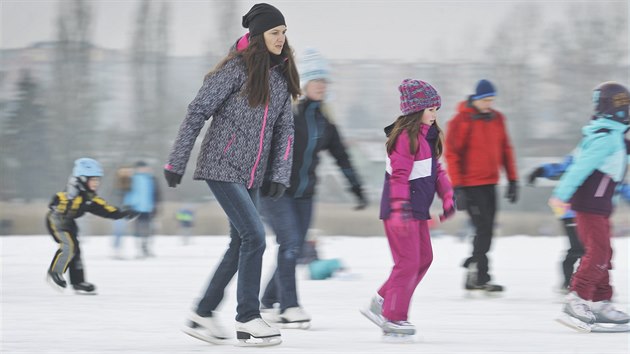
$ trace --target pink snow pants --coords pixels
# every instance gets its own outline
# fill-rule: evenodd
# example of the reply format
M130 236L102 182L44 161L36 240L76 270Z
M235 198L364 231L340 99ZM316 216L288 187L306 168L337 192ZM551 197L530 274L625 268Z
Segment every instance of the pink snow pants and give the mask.
M612 267L611 261L612 257L611 236L611 230L609 218L606 216L590 213L580 212L576 212L576 219L578 235L580 240L584 246L585 252L581 258L579 266L576 272L572 277L571 290L575 291L582 299L596 301L610 300L612 297L613 290L610 284L609 271Z
M433 253L427 220L418 220L413 218L402 225L398 221L384 220L384 226L394 263L390 276L377 293L384 298L383 309L383 316L387 319L393 321L406 321L412 296L416 288L428 270L433 260Z

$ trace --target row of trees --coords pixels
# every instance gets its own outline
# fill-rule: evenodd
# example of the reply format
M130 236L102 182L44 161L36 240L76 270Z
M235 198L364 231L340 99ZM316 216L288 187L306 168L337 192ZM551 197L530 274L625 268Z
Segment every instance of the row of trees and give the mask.
M109 171L123 164L131 164L138 158L162 160L169 146L164 143L174 136L172 125L166 121L174 116L170 96L172 88L169 79L169 38L171 7L169 1L138 0L127 61L131 92L125 94L124 127L104 128L103 121L109 119L104 113L113 96L99 81L101 67L95 67L95 49L92 44L95 8L93 2L86 0L59 1L56 25L56 40L52 48L53 54L48 67L35 73L35 68L25 68L21 70L11 99L0 99L0 144L1 148L0 169L0 200L19 198L27 200L47 197L62 187L73 159L83 156L91 156L103 161ZM234 28L238 2L216 1L215 14L226 31ZM208 48L210 58L214 48ZM5 72L0 80L8 78Z
M116 80L129 80L130 91L117 98L101 83L104 68L95 66L94 49L91 44L95 10L89 0L60 1L54 54L45 70L34 71L27 68L20 73L12 98L0 100L0 200L46 198L63 186L73 159L83 156L93 156L104 162L109 172L122 164L131 164L138 158L163 161L170 147L169 140L174 138L176 127L173 117L181 117L186 103L177 96L182 89L179 68L173 68L174 59L169 57L171 9L168 1L139 0L137 7L126 67L127 76ZM614 79L628 84L628 26L627 3L613 2L603 6L585 5L572 7L567 22L558 22L551 28L539 28L540 9L534 4L517 6L498 27L483 63L439 63L401 64L393 69L391 63L380 63L382 70L370 67L358 73L355 64L331 63L336 76L333 88L339 93L333 109L343 114L338 121L346 136L352 137L357 128L381 131L384 117L397 109L383 109L383 90L390 91L403 75L426 78L439 88L445 102L453 103L459 100L463 76L468 83L485 76L499 84L501 108L507 115L518 154L528 156L545 154L534 141L541 137L550 139L544 134L551 120L558 123L552 140L561 141L556 156L562 156L579 137L579 130L591 109L591 103L582 98L598 82ZM238 2L215 0L214 9L221 40L209 45L208 55L203 62L206 69L211 68L238 33ZM116 113L125 126L105 125L112 105L125 107ZM187 97L192 96L201 83L199 74L195 83L186 83ZM0 83L9 75L0 73Z

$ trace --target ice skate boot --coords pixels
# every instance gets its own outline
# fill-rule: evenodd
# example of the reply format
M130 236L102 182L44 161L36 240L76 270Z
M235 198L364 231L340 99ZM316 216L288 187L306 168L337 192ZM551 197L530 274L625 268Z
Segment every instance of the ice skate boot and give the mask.
M581 298L574 292L570 292L566 297L561 316L557 320L558 322L578 331L583 332L591 332L591 324L595 323L595 316L592 311L587 300Z
M63 275L64 274L53 272L49 270L46 277L47 281L51 286L54 289L61 292L65 288L67 287L67 283L64 278Z
M286 309L278 315L278 321L277 321L281 328L296 329L306 329L310 328L311 322L311 318L309 314L304 311L301 307L292 307Z
M592 311L595 316L595 322L591 327L591 332L626 332L630 331L630 316L624 312L616 309L610 301L605 300L603 301L593 302L591 307Z
M592 311L595 316L595 322L600 323L625 324L630 322L630 316L624 312L616 309L610 301L599 301L597 302L593 302L591 307Z
M97 295L96 288L93 284L86 282L82 282L77 284L72 284L72 286L75 291L75 293L83 295Z
M261 318L255 318L247 322L236 322L236 333L239 346L268 346L277 345L282 342L280 331L276 328L271 327Z
M473 262L468 265L465 284L465 289L470 293L467 295L471 295L471 291L481 290L487 295L499 295L504 291L504 287L500 285L488 282L482 284L478 282L478 278L477 276L478 272L477 267L477 263Z
M367 307L360 309L361 314L362 314L371 321L379 327L382 327L385 321L384 317L382 315L382 308L384 300L379 294L375 294L372 298L369 305Z
M385 320L381 327L383 331L383 341L387 342L402 343L406 343L413 342L413 336L415 333L415 326L407 321L393 321Z
M195 338L214 344L225 344L230 337L227 331L222 327L217 319L213 316L203 317L194 312L189 316L189 320L187 324L182 330L185 333Z

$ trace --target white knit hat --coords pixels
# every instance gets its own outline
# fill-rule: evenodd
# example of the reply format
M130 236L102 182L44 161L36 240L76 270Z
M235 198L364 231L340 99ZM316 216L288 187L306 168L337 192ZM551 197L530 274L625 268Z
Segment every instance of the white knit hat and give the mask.
M330 70L327 62L315 48L307 48L304 53L301 61L298 66L299 67L301 86L303 87L310 81L320 79L330 81Z

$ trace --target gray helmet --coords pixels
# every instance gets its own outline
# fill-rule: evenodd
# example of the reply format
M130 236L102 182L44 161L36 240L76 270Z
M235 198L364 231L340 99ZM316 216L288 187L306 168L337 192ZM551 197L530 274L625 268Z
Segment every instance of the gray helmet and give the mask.
M626 87L618 83L612 81L608 81L601 84L596 87L593 92L593 101L596 118L607 118L627 125L630 124L629 110L630 104L630 93Z

